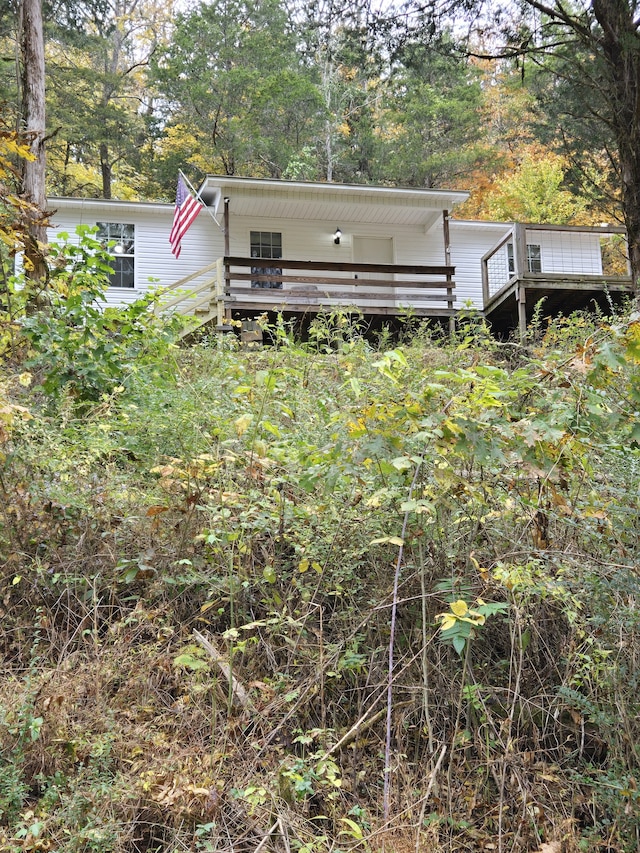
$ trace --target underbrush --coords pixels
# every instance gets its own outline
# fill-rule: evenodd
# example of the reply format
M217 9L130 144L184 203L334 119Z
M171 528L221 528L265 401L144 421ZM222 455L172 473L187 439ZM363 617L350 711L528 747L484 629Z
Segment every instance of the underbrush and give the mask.
M440 340L424 327L400 347L375 350L352 325L320 321L305 347L276 329L272 348L241 350L230 339L162 350L162 361L147 356L93 400L57 390L53 399L17 373L5 372L0 489L0 650L5 674L0 687L0 849L79 851L326 851L368 850L633 851L639 844L638 612L640 321L633 315L611 323L562 320L527 348L490 342L483 325L470 316L453 342Z

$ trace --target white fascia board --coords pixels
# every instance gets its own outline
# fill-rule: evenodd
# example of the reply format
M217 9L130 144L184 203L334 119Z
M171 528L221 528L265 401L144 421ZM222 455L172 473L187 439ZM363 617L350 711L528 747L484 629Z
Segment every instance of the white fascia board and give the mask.
M431 202L430 206L449 209L467 200L470 194L465 191L421 189L319 182L307 182L210 175L205 178L198 192L207 204L211 204L216 189L222 193L230 192L235 188L241 188L246 191L285 193L293 195L298 194L317 193L319 197L328 196L359 196L365 201L371 199L387 198L401 204L402 199L425 202Z
M168 203L128 201L110 199L63 197L48 197L47 202L48 209L54 210L79 210L88 212L103 209L107 209L117 213L125 214L133 210L152 213L165 214L172 211L176 205Z

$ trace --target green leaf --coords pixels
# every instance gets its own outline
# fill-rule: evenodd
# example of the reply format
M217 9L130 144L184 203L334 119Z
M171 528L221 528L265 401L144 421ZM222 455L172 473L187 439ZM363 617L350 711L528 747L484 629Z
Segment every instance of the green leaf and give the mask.
M177 668L181 667L196 672L208 668L208 663L193 656L192 654L186 652L174 658L173 665Z
M461 656L464 650L466 642L465 638L457 634L452 640L452 644L457 653Z

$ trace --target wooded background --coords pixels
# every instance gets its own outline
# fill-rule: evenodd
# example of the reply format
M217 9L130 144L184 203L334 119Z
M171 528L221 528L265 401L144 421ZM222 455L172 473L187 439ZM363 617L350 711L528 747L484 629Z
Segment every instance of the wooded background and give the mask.
M466 189L474 193L463 214L487 218L589 223L622 218L621 125L633 146L636 63L635 3L589 3L570 18L557 8L533 2L482 7L481 3L380 5L372 0L357 0L344 6L333 1L227 0L187 5L170 0L55 0L44 4L46 68L47 191L51 195L173 200L179 167L196 183L206 173ZM0 100L6 125L29 131L25 74L31 63L21 61L20 14L41 0L5 3L0 10ZM628 44L627 63L615 68L606 54L609 41ZM615 40L609 22L630 37Z

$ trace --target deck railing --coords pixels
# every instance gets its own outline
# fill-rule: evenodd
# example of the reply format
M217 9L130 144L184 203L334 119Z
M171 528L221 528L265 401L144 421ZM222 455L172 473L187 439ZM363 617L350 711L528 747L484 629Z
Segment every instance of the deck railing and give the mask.
M377 264L264 259L230 256L223 259L226 297L232 308L274 308L299 312L318 310L323 307L341 305L357 307L365 313L397 314L405 307L425 316L452 316L454 312L455 270L453 266Z
M190 275L175 282L164 289L156 306L156 312L174 310L179 313L193 315L196 321L192 327L196 327L216 318L218 325L224 324L225 306L224 277L223 259L220 258Z
M613 226L590 227L514 224L510 232L482 257L483 298L485 307L517 283L532 287L537 285L587 288L591 285L602 285L606 282L613 286L628 283L630 279L625 228Z
M284 310L299 313L313 312L332 306L354 306L366 313L396 315L408 308L418 316L453 317L455 296L454 266L347 263L285 260L227 256L176 282L163 291L157 310L173 310L194 316L194 327L215 319L221 327L232 310Z

